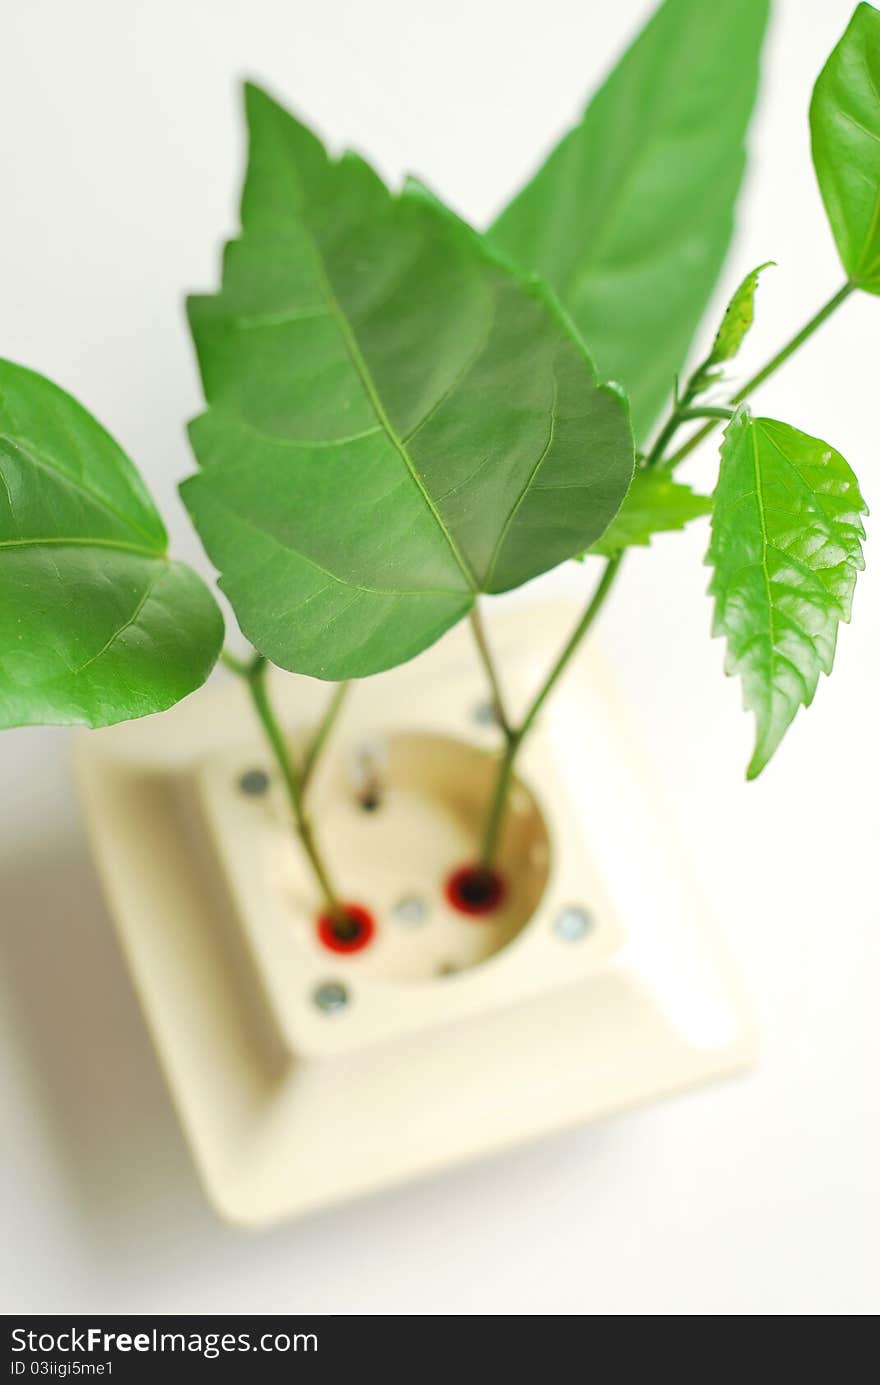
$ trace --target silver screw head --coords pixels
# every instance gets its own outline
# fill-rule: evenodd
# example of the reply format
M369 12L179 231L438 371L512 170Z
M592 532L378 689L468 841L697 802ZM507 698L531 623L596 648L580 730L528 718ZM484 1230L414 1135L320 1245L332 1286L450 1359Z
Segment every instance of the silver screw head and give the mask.
M428 915L428 906L423 897L416 895L408 895L400 898L394 905L392 909L392 915L396 921L408 927L415 927L424 923Z
M263 769L251 769L244 772L240 777L238 781L239 790L243 793L250 796L259 796L266 793L270 784L269 776Z
M323 1012L329 1014L336 1013L345 1009L350 1003L349 993L344 983L333 981L321 983L314 991L312 998L316 1007Z
M487 727L492 727L496 726L498 721L496 709L493 703L489 701L485 701L476 705L472 711L472 718L479 725Z
M594 921L592 915L583 907L570 905L563 908L557 915L553 926L556 933L563 941L570 942L580 941L588 935L594 928Z

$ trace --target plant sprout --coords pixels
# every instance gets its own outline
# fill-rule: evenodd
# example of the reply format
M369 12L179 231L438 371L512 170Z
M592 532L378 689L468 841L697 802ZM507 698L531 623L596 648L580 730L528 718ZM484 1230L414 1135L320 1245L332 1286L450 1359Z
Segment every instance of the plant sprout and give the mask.
M708 7L702 0L664 0L572 128L484 234L466 224L414 178L394 194L358 154L332 158L315 135L257 86L245 87L250 149L241 206L241 235L226 246L220 292L188 301L207 407L189 429L199 468L180 491L253 655L222 658L245 683L279 771L325 910L341 932L348 918L307 808L310 780L352 682L409 661L461 620L469 620L502 742L473 880L489 888L518 754L608 597L629 549L709 515L714 631L727 641L727 671L739 675L758 730L747 777L759 775L833 660L839 622L848 620L862 553L864 503L853 471L832 445L749 409L753 395L856 290L880 295L880 13L861 3L817 80L810 110L813 163L846 278L827 302L738 389L726 375L752 326L761 266L745 275L696 369L684 367L730 245L769 0ZM131 463L95 421L55 386L17 365L0 366L0 725L73 721L98 726L164 709L203 683L220 652L223 625L215 600L196 574L168 557L165 531ZM490 600L574 558L599 571L582 613L519 720L513 717L491 645ZM270 702L269 664L336 684L304 756L295 758ZM701 495L675 477L679 463L724 424L715 492Z

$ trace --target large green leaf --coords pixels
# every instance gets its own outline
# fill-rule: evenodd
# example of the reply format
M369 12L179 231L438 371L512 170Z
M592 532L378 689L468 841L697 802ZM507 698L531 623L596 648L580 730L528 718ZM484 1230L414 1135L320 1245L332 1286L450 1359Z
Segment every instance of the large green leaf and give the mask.
M316 138L261 91L250 87L246 99L251 145L242 209L243 237L226 249L222 292L190 301L190 315L209 407L190 431L202 470L181 487L187 505L247 637L279 665L329 679L368 675L414 656L469 610L477 593L506 591L572 556L598 537L618 509L632 476L633 451L625 407L617 391L596 384L590 361L564 316L539 283L521 281L469 228L414 186L394 198L360 157L331 161Z
M216 660L223 637L222 617L210 591L191 569L166 557L167 537L161 521L131 462L98 423L68 395L38 374L0 360L0 727L42 723L104 725L165 709L202 684Z
M813 159L823 199L843 265L851 282L874 294L880 293L880 12L867 3L858 4L846 32L830 56L815 85L810 112Z
M687 485L673 479L668 470L659 468L637 470L621 509L603 535L591 546L590 553L611 557L632 546L648 546L654 535L661 532L682 530L691 520L710 514L712 507L711 498L696 493Z
M552 285L579 327L602 375L621 381L630 397L636 437L643 440L684 364L690 344L719 273L731 237L734 206L745 163L744 139L757 87L759 56L770 0L741 0L725 4L699 0L665 0L590 103L579 125L565 136L530 182L495 222L492 240Z
M811 704L821 672L831 672L839 622L849 620L857 572L863 567L861 543L865 532L860 516L867 512L855 476L843 458L827 444L792 427L766 418L752 419L744 409L727 427L721 451L721 471L715 495L708 562L715 568L709 589L716 598L714 633L724 635L728 646L726 670L743 678L745 706L755 712L758 736L747 776L753 779L766 765L800 706Z

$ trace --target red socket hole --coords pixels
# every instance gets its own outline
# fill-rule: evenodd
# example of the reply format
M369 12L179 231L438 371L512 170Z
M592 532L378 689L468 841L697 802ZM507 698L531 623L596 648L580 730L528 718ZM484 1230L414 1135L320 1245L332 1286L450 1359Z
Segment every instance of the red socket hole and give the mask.
M493 868L482 867L478 864L460 867L447 878L445 892L447 900L457 911L473 917L488 915L498 909L505 899L506 889L503 877Z
M344 916L340 919L335 919L328 913L321 914L317 921L317 932L320 940L328 949L338 953L355 953L369 945L375 933L375 922L369 911L359 905L347 902L342 905Z

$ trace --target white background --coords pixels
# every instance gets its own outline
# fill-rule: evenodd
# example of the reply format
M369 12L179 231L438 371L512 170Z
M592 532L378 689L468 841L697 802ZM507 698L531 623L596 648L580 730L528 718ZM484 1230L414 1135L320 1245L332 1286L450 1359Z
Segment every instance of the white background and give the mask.
M602 640L633 695L699 872L711 889L763 1020L764 1054L756 1075L264 1235L248 1237L219 1225L203 1201L96 889L66 771L67 732L37 729L3 734L0 801L0 1065L2 1308L6 1311L639 1314L869 1314L880 1308L880 1090L880 904L877 897L880 578L871 554L834 672L758 784L743 784L751 730L709 630L702 528L634 556L602 626ZM481 225L575 113L610 59L651 7L642 0L444 0L443 4L201 0L35 0L5 7L0 117L0 352L54 376L100 416L139 462L170 525L178 554L201 562L174 487L191 466L181 425L200 402L181 306L183 290L214 285L220 237L233 228L242 145L237 78L248 73L268 83L337 144L354 143L393 178L412 168ZM805 112L813 79L848 18L851 0L777 0L751 175L723 291L759 261L777 259L760 287L759 318L743 369L759 364L842 280L811 172ZM854 299L762 394L761 407L833 442L855 466L869 500L880 506L880 301ZM690 473L711 485L711 447ZM549 583L584 581L574 568Z

